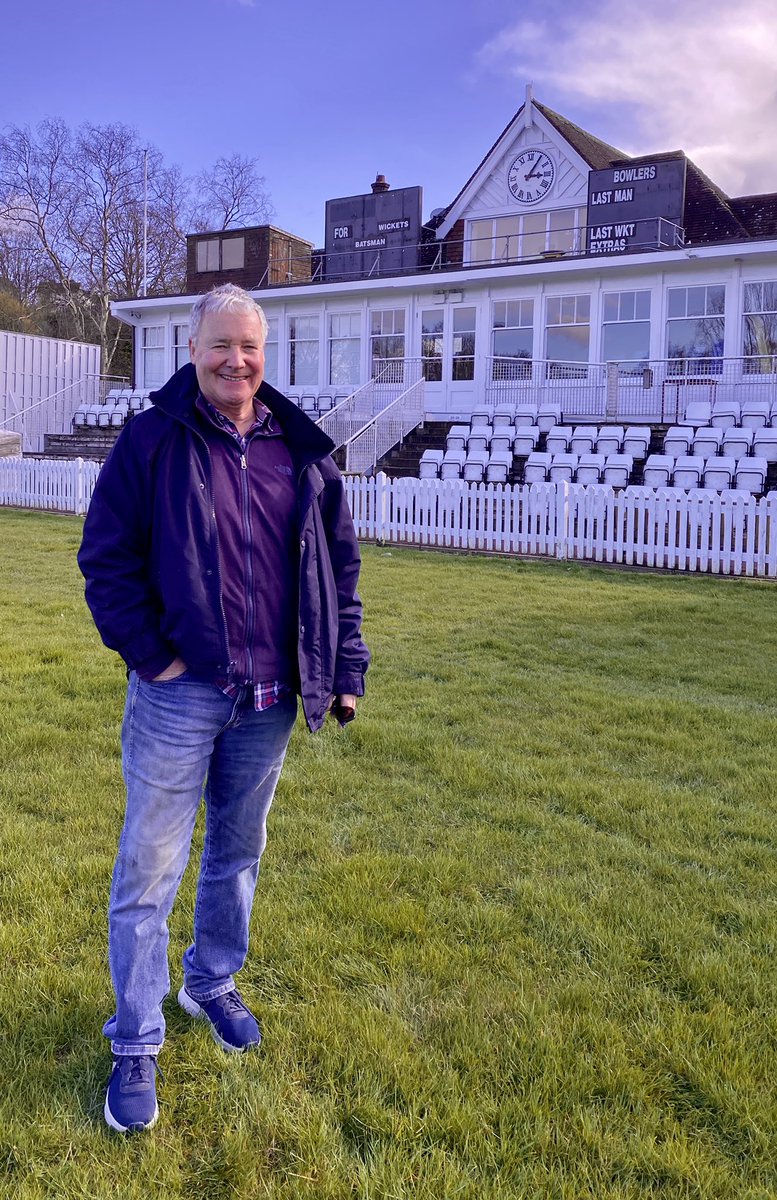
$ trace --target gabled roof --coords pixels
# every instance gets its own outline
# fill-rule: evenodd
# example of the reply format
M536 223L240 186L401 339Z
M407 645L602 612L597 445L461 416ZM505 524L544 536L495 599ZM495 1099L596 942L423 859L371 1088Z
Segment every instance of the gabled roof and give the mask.
M777 237L777 193L772 193L746 197L732 198L729 205L752 237L759 238L770 238Z
M536 100L532 98L531 104L556 130L568 143L573 151L577 153L589 167L598 169L609 165L613 158L623 160L628 158L623 152L602 141ZM524 103L511 119L491 146L451 203L435 215L426 225L431 228L437 228L446 221L449 215L459 204L487 162L514 128L519 125L526 108Z

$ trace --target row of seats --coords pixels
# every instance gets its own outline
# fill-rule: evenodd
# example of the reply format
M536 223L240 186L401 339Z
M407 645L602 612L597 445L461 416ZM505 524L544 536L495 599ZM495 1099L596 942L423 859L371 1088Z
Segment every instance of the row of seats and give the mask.
M491 451L480 449L469 451L462 449L449 450L427 449L422 455L419 467L419 479L462 479L472 482L482 482L506 483L513 466L513 454L511 449L499 449Z
M310 393L295 394L289 392L289 398L304 412L313 418L324 414L348 398L349 392L336 395L325 393L320 394Z
M574 427L558 424L551 427L546 436L546 450L551 453L571 452L576 454L597 452L602 454L625 453L636 459L644 459L647 455L651 434L650 428L645 426L601 426L581 425ZM490 447L492 451L512 448L514 455L524 456L536 449L542 430L536 425L514 426L453 425L446 438L446 449L484 450Z
M489 405L478 406L473 409L470 418L470 428L487 426L496 429L508 426L538 426L541 432L546 432L556 424L561 422L562 416L560 403L547 402L542 404L530 403L502 404L497 406Z
M708 425L723 429L727 429L735 426L756 429L764 426L777 425L777 398L747 399L742 402L716 397L712 403L705 401L694 401L689 404L681 424Z
M749 454L766 458L767 462L777 462L777 427L762 426L758 427L732 425L727 427L717 426L673 426L666 432L663 445L663 453L675 457L692 454L708 458L718 454L737 459Z
M676 456L655 454L648 457L645 464L643 476L645 485L652 487L674 486L680 488L704 487L718 490L732 488L759 494L763 492L768 468L767 458L760 456L703 456L698 454Z
M111 427L120 427L135 413L151 406L149 390L136 390L128 389L111 389L103 401L80 405L73 415L73 428L94 427L106 428Z

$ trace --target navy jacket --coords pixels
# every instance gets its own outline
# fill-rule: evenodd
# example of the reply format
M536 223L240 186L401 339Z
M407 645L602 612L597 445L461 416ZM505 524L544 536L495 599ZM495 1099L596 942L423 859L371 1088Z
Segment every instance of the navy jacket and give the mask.
M155 407L134 416L122 432L101 471L87 515L78 561L86 580L86 599L104 644L118 652L130 669L162 668L178 655L194 674L210 679L229 678L231 669L222 603L217 533L211 482L210 455L194 411L198 388L194 367L187 363L152 398ZM300 549L298 659L303 710L311 731L322 727L331 694L363 694L369 653L360 635L362 608L356 589L361 560L340 474L330 456L334 444L303 412L265 382L256 395L277 418L292 457L297 479Z

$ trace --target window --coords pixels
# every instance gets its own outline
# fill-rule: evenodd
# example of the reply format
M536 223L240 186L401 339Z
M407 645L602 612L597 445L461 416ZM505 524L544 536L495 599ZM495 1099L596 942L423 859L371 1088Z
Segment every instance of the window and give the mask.
M722 358L724 339L725 289L723 285L702 285L668 289L667 357L673 361L673 373L688 374L705 374L711 371L719 372L722 368L722 362L709 362Z
M748 357L745 368L746 373L777 373L777 281L759 283L746 283L744 290L744 327L743 354Z
M583 378L585 374L575 363L588 363L590 332L590 295L568 295L549 298L547 302L546 337L546 357L549 361L548 378Z
M650 347L650 291L645 290L605 293L603 297L603 332L602 355L605 362L617 362L622 364L622 373L641 372L648 363Z
M425 380L429 382L442 382L442 376L443 336L444 312L442 308L429 309L421 312L421 348L423 375Z
M533 316L534 304L532 299L497 301L493 306L492 351L493 356L492 375L493 379L511 379L530 378L533 342Z
M383 360L404 360L405 350L405 312L402 308L395 310L379 310L371 312L371 356L373 377L382 370L385 374L387 365ZM400 368L394 368L391 377L393 382L402 382L401 377L395 377Z
M348 386L358 384L360 379L361 337L360 339L361 317L359 313L331 314L329 328L329 384L335 386Z
M539 256L545 252L565 253L583 251L585 243L586 207L534 212L494 218L475 220L469 223L469 262L474 263L504 262Z
M165 381L165 353L164 326L145 326L142 331L143 381L143 387L147 389L161 386Z
M451 377L453 381L470 381L474 379L474 367L476 312L475 307L457 307L452 309L453 331L453 348Z
M181 367L190 361L188 342L189 336L189 328L188 324L173 325L173 348L174 370L177 371Z
M278 335L279 323L277 317L267 318L268 329L265 344L265 372L264 376L268 383L277 387L279 383L279 372Z
M289 326L289 386L300 386L311 385L317 388L319 380L319 316L290 317Z
M197 243L197 272L226 270L242 268L245 264L245 237L231 237L229 238L203 239Z

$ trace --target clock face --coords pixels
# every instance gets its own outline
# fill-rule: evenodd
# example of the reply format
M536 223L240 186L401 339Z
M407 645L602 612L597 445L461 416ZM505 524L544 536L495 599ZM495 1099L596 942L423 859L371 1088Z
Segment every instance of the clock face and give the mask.
M513 161L508 173L508 187L514 198L521 204L534 205L550 192L555 176L555 166L549 155L540 149L526 149Z

